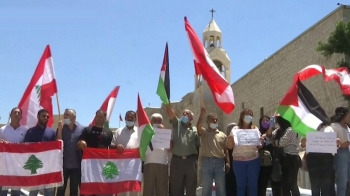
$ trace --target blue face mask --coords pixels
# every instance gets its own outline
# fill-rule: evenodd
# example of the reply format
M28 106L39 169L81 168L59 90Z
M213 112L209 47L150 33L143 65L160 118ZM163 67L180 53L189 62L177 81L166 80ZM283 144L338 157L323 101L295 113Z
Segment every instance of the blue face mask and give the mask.
M244 118L244 122L248 124L252 122L253 118L253 117L249 115L245 115Z
M187 116L182 116L181 121L186 124L187 122L188 124L189 120Z
M135 123L132 121L125 121L125 123L127 127L131 127L134 126Z

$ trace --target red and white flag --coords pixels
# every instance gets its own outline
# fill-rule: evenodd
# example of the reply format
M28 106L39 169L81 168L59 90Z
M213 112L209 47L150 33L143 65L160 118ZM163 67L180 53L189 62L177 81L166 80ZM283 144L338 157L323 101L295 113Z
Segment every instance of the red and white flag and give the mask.
M341 89L343 94L348 95L350 95L350 77L348 69L344 67L331 69L325 69L323 66L319 65L309 65L297 73L294 77L294 81L295 81L299 78L300 81L303 81L317 75L323 75L325 81L327 82L332 80L336 81L339 85Z
M198 70L196 73L201 73L204 80L206 80L209 87L213 95L215 101L221 110L222 110L227 114L231 113L235 109L234 96L232 89L230 85L226 80L220 73L218 69L210 58L207 52L193 29L185 16L185 28L187 32L189 39L192 51L195 58L196 63Z
M35 190L49 188L58 187L63 185L63 146L62 141L56 141L52 142L19 144L10 144L0 143L0 167L4 168L0 170L0 186L7 189L18 189L22 188L28 190Z
M20 102L18 107L22 109L22 117L21 124L27 128L34 127L37 123L37 111L44 108L44 109L48 110L50 117L47 126L50 128L53 122L53 117L52 96L57 93L57 87L55 77L53 62L50 47L51 46L47 45L41 58L37 66L33 76Z
M106 112L107 114L106 121L109 122L111 115L112 114L115 103L119 90L120 86L116 86L112 91L107 97L101 106L100 109ZM94 117L90 124L90 126L94 125L95 123L95 117Z
M122 153L117 152L116 150L88 148L84 150L81 166L82 175L81 178L81 186L80 190L81 194L116 194L124 192L141 192L141 187L142 175L141 168L142 162L140 158L140 154L138 149L127 149Z
M119 121L122 122L123 122L123 119L120 113L119 117Z

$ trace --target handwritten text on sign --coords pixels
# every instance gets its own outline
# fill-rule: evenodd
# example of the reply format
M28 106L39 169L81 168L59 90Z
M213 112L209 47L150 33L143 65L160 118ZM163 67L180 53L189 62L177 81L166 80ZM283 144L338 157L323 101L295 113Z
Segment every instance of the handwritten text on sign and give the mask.
M164 129L154 128L155 134L152 139L152 142L153 148L162 148L169 149L170 147L170 143L172 131L171 129Z
M306 150L307 152L324 153L336 153L337 151L337 141L336 143L337 136L335 132L310 132L306 134Z
M242 146L256 146L261 145L260 137L260 133L258 129L232 129L231 135L232 134L233 134L235 143L235 145Z

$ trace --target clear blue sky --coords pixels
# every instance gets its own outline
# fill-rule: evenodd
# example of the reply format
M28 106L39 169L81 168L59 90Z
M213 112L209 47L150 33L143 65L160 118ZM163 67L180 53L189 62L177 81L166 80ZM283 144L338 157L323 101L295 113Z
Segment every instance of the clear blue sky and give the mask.
M221 1L217 0L191 1L184 0L170 1L141 0L135 1L88 1L84 0L68 1L26 1L13 0L2 2L0 8L0 33L1 41L0 54L1 84L0 109L1 123L6 123L10 109L17 106L27 86L46 45L50 43L56 74L61 108L76 108L79 123L87 125L114 86L121 86L111 120L111 127L117 127L119 113L123 115L128 110L136 110L137 102L137 93L139 92L144 106L159 107L161 103L156 91L164 51L165 43L169 43L171 89L171 101L179 101L185 94L194 90L194 76L193 58L185 31L183 17L187 16L189 21L200 37L211 18L210 9L216 9L214 17L223 34L223 47L227 52L231 60L231 82L235 81L276 51L336 8L338 3L348 3L335 0L294 0L275 1L269 0ZM57 114L57 107L55 102L54 110Z

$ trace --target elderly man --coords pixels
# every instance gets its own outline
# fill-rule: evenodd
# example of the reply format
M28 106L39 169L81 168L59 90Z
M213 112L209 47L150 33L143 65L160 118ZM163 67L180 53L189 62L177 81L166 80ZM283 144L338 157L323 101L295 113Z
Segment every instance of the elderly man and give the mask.
M27 129L24 127L20 125L20 121L22 118L22 111L20 108L16 107L11 110L10 115L11 122L8 124L0 128L0 142L5 143L19 143L23 142ZM20 196L21 192L18 190L11 190L11 196ZM8 191L7 189L5 190L1 190L0 195L1 196L6 196L8 195Z
M36 126L31 128L27 131L25 136L23 142L48 142L55 141L56 139L56 133L52 128L48 127L47 126L48 120L50 117L48 111L44 109L40 109L38 112L37 116L38 122ZM54 188L46 188L48 189L44 189L44 195L47 196L53 196L54 194ZM40 190L34 190L30 191L29 196L34 196L38 194Z
M124 149L134 149L139 147L139 138L138 127L135 126L136 119L136 113L137 112L129 110L131 111L127 111L124 118L126 126L122 128L117 129L113 136L113 139L111 145L112 148L116 148L118 152L122 153L123 151L124 153ZM141 193L137 192L126 192L124 193L118 193L118 196L126 196L141 195Z
M190 110L186 109L183 111L181 119L177 118L169 103L165 106L169 117L172 123L172 143L173 143L171 164L170 165L170 196L175 196L184 195L184 191L186 188L186 196L196 196L197 180L197 149L200 145L200 141L199 137L197 133L197 128L191 124L194 115Z
M168 149L163 148L159 149L155 148L152 152L149 148L146 154L146 158L144 164L144 183L143 196L154 196L154 192L156 196L166 196L168 192ZM151 123L154 128L164 128L163 123L163 119L162 115L158 113L154 113L151 117Z
M64 145L63 158L63 169L64 185L58 188L57 192L57 196L64 196L66 190L68 178L70 179L70 196L78 196L78 188L80 183L81 175L81 167L82 151L77 149L76 145L82 132L84 127L76 123L76 114L75 110L71 109L66 109L64 113L64 119L63 124L61 120L58 124L57 138L63 141Z
M202 143L200 151L202 158L202 165L201 172L203 189L202 190L202 196L212 196L212 188L213 180L215 180L216 190L216 196L226 196L225 183L225 170L227 173L230 169L230 163L228 151L226 147L227 140L227 136L217 128L218 126L218 122L217 115L212 113L206 116L207 129L202 126L202 122L206 112L206 110L204 107L201 109L201 113L197 123L198 134L201 138Z

